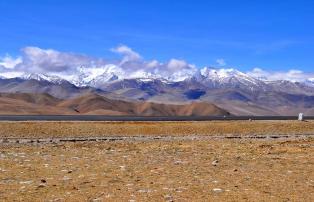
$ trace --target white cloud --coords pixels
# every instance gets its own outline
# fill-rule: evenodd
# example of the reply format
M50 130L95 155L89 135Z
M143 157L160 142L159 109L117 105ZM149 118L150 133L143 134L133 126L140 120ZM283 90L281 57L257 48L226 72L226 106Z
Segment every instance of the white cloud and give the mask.
M267 79L270 75L270 73L261 69L262 68L257 68L257 67L252 70L246 73L249 75L253 77L258 78Z
M111 49L112 51L123 55L124 56L121 62L121 64L123 64L127 62L137 61L141 59L140 53L139 55L138 53L134 51L130 48L124 45L121 45L115 48Z
M22 56L23 62L15 67L17 69L21 71L46 73L49 72L72 72L76 70L80 66L91 66L103 63L102 61L84 55L78 54L69 53L61 52L55 50L49 49L41 49L37 47L27 47L22 49Z
M247 72L247 74L253 77L268 80L287 80L295 82L300 82L312 79L313 77L314 79L314 73L306 73L300 70L293 69L286 71L267 71L260 68L255 68L251 71Z
M111 49L112 51L123 55L123 57L119 64L120 67L130 75L130 77L134 77L138 75L154 75L158 77L167 78L171 77L178 75L177 78L183 78L183 74L185 75L190 74L196 72L196 69L194 65L188 64L185 60L171 59L167 63L162 63L156 60L148 61L143 60L142 56L128 47L123 45L124 46L119 46L113 49Z
M220 66L225 66L226 64L225 60L221 58L220 58L216 60L216 63Z
M179 71L181 70L189 67L189 64L183 60L171 59L168 63L167 67L168 67L169 70L174 71Z
M4 67L2 68L7 68L11 69L15 67L17 65L21 63L22 63L22 58L20 57L14 58L7 54L6 56L2 57L0 57L0 66Z
M158 66L159 65L161 64L156 60L152 60L154 61L147 62L146 66L148 69L152 69Z
M183 60L172 59L165 63L162 63L156 60L149 61L145 61L140 54L134 51L130 48L124 45L122 45L110 50L123 56L118 62L110 63L101 58L96 58L80 54L64 52L51 49L43 49L36 47L26 47L21 50L21 56L14 58L7 56L0 59L0 72L3 76L5 72L7 77L11 77L23 73L40 73L56 75L66 78L72 78L82 73L81 67L85 68L84 72L91 75L86 76L91 76L95 74L100 75L103 71L105 74L108 70L108 66L116 66L115 70L119 70L119 74L129 76L143 74L166 78L176 75L180 76L182 78L187 74L191 74L197 71L195 66L190 64Z
M102 58L97 58L75 53L62 52L51 49L43 49L36 47L26 47L21 50L21 56L13 57L6 55L4 57L0 57L0 76L11 77L19 76L24 73L41 73L61 76L64 78L70 78L77 77L82 73L79 68L83 67L87 77L92 77L108 73L108 74L117 73L125 78L131 78L137 76L149 76L174 80L178 81L194 75L199 71L197 67L183 60L173 58L166 62L160 62L156 60L145 61L141 55L130 48L122 45L111 50L123 56L118 62L113 63L109 63ZM271 71L267 71L260 68L255 68L247 73L249 76L270 80L279 80L302 81L314 79L314 73L306 73L302 71L294 69L286 71L279 71L275 72ZM220 66L225 66L226 62L222 59L217 59L216 63Z
M9 78L14 78L22 76L24 73L24 72L13 71L10 71L6 72L0 72L1 73L0 77ZM1 71L1 67L0 69Z

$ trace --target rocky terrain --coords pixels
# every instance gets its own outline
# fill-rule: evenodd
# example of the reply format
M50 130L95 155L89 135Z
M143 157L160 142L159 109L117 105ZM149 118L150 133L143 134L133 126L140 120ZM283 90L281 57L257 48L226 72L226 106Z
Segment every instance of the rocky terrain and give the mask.
M313 121L304 122L292 121L214 121L212 122L0 122L0 201L140 201L276 201L314 201L314 165L312 154L314 152Z
M262 201L314 201L314 184L313 139L293 140L205 140L149 141L74 143L51 144L45 145L0 145L0 200L7 201L50 201L145 201Z

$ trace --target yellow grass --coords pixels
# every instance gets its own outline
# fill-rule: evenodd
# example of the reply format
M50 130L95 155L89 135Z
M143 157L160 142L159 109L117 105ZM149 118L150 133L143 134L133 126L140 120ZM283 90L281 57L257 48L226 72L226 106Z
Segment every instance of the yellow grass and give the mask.
M80 136L104 136L108 135L119 136L157 135L167 136L198 135L224 135L229 134L234 135L283 134L305 134L314 133L314 121L305 122L291 121L211 121L206 122L0 122L0 137L62 137L69 136L73 137Z
M164 141L142 142L111 142L89 143L69 143L58 145L51 144L38 146L30 145L0 146L0 201L90 201L94 200L103 201L212 201L314 201L314 142L312 138L308 140L274 141L246 141L228 140L204 141Z
M310 137L303 139L292 138L277 140L265 139L261 140L249 139L232 140L228 139L170 140L136 141L97 142L48 144L10 144L0 143L0 201L314 201L314 139ZM36 137L41 138L52 137L127 136L153 136L160 135L164 136L215 135L264 135L287 134L314 134L314 122L280 121L214 121L210 122L0 122L0 137Z

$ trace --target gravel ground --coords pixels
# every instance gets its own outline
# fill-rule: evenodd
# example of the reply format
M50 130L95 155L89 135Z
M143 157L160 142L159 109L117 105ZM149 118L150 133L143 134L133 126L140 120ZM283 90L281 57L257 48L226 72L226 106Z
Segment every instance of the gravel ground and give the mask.
M160 201L314 201L314 138L296 140L252 140L248 139L240 140L184 140L136 142L129 142L125 141L115 142L69 143L40 145L0 145L0 200L5 201Z
M215 121L211 122L103 122L0 122L0 201L162 201L314 201L314 122L278 121ZM30 142L19 142L21 140L34 140ZM37 140L48 140L48 142L37 142ZM7 142L13 140L20 140L18 142ZM88 139L85 142L79 139ZM97 142L97 138L103 139Z
M88 137L111 136L138 136L142 135L149 136L176 136L199 135L211 136L222 135L258 135L303 134L314 134L314 121L303 122L293 121L212 121L206 122L0 122L0 137L38 137L42 138L46 137L50 138L55 137Z

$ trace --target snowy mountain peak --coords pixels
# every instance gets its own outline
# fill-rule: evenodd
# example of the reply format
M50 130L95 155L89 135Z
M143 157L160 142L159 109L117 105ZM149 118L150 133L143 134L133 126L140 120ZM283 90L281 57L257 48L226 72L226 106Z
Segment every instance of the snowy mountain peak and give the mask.
M104 65L106 66L98 67L92 67L84 68L86 67L81 67L78 69L80 73L79 75L73 77L70 82L78 86L91 86L100 85L104 83L113 81L124 77L125 73L121 68L115 65Z
M243 78L253 78L244 73L232 68L228 69L215 69L206 67L200 70L201 74L202 75L209 78L218 79L222 79L234 77Z
M139 79L144 81L145 80L151 80L158 79L161 77L157 75L150 72L145 72L147 71L139 70L141 71L137 71L129 75L128 78L130 78Z
M171 75L170 74L168 78L167 76L167 80L175 82L183 81L190 78L194 77L196 75L197 71L192 71L188 69L184 69L186 70L178 71L176 72Z
M207 80L212 81L220 83L239 83L247 85L251 85L255 86L263 83L261 81L246 74L235 69L229 68L231 69L213 69L206 67L200 70L201 75Z
M32 73L28 74L25 74L21 75L20 79L21 78L25 80L31 80L31 79L39 81L46 81L57 84L61 84L65 80L57 76L53 75L49 75L37 73Z
M309 78L311 79L307 79L304 83L309 86L314 87L314 78Z
M79 67L78 70L79 74L67 75L56 74L52 75L36 73L26 73L20 72L15 76L8 77L2 74L0 78L2 79L11 78L21 78L25 80L30 80L32 79L40 81L46 81L57 84L60 84L66 81L80 87L88 86L98 88L103 88L117 81L123 81L125 79L135 79L140 82L150 82L159 81L165 84L184 81L194 81L208 87L215 88L239 88L252 91L265 90L269 90L270 88L283 89L288 88L293 89L291 88L297 89L304 86L314 87L314 78L311 78L305 81L299 82L294 82L286 80L270 80L266 78L256 78L249 73L247 74L232 68L226 69L221 69L206 67L199 69L182 69L171 74L165 75L164 72L153 72L144 69L135 71L125 70L118 66L114 64L97 67Z

